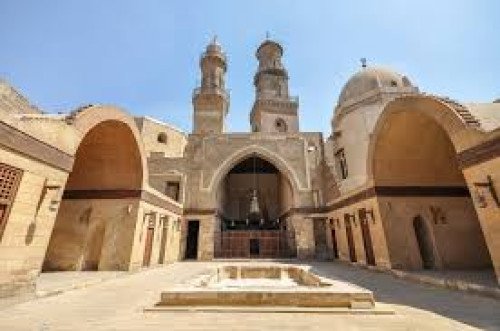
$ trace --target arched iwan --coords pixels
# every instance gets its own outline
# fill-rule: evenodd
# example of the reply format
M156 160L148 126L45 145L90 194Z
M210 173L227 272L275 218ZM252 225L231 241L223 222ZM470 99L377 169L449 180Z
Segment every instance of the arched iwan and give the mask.
M217 189L221 182L230 170L237 164L243 160L253 155L260 157L275 165L277 169L285 175L290 182L295 192L311 190L308 186L304 187L300 185L300 182L296 174L287 163L284 159L265 148L257 145L252 145L241 149L229 156L213 174L208 188L201 188L213 192Z

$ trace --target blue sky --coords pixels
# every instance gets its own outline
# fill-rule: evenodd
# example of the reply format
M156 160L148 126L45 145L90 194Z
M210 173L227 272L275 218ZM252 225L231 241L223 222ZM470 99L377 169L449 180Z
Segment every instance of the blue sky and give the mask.
M95 103L115 104L135 115L149 115L190 132L192 117L191 92L199 81L199 55L213 35L217 35L229 59L227 84L231 92L231 104L227 122L230 131L249 131L249 114L254 98L252 79L257 65L254 53L267 31L285 47L284 62L289 72L291 93L300 97L300 123L302 131L330 131L330 119L341 88L348 78L360 68L360 57L366 57L369 64L387 65L405 74L424 91L450 96L461 101L489 102L500 96L500 1L463 0L295 1L264 0L234 1L87 0L83 1L64 0L48 1L2 0L0 4L0 76L15 86L35 104L48 112L69 111L82 104Z

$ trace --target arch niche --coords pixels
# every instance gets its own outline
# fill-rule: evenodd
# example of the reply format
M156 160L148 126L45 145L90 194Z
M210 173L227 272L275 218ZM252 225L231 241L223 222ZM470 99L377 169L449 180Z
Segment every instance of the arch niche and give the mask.
M76 150L73 168L69 175L47 250L42 271L91 270L128 270L137 218L137 207L143 186L145 163L144 154L139 143L139 134L131 118L119 110L108 107L91 107L76 115L74 125L81 134L81 139Z
M477 215L465 180L457 160L456 143L455 138L458 130L467 130L454 111L445 104L430 97L403 97L390 102L383 111L376 125L369 151L368 171L375 187L392 267L398 268L477 269L491 267L491 260Z
M252 151L232 159L232 161L222 166L215 192L216 206L219 222L216 232L215 248L216 256L227 257L252 257L252 243L260 242L258 257L273 257L288 256L293 249L294 243L291 229L287 227L287 214L295 205L295 185L288 175L289 169L283 170L283 166L280 162L258 152ZM252 213L252 200L255 194L257 198L259 210L259 215ZM239 239L229 243L232 237L236 238L237 235Z

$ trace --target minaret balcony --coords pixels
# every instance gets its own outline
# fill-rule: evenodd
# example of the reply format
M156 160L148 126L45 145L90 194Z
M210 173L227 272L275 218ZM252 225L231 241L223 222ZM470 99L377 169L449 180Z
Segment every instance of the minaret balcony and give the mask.
M289 101L287 102L298 104L299 102L299 97L297 96L275 95L277 94L273 91L269 93L262 92L256 95L256 101L267 101L265 100L274 101Z
M194 89L193 94L193 99L199 96L200 95L218 95L222 97L227 101L229 101L229 92L227 89L223 89L219 87L199 87Z

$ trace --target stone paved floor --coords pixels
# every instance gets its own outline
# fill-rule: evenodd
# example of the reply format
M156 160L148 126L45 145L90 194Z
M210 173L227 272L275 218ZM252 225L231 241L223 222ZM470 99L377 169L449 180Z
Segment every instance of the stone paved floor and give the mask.
M113 279L92 286L65 292L59 295L38 299L11 306L0 311L0 330L37 330L192 330L416 330L472 330L477 329L500 330L500 301L459 292L425 286L395 278L389 275L341 264L327 263L311 263L313 270L320 275L349 282L373 290L377 301L390 305L396 311L396 315L341 315L307 314L245 313L171 312L144 313L143 308L152 306L158 299L161 290L171 284L182 282L188 277L207 272L207 269L214 267L216 263L182 262L162 268L149 270Z
M428 276L435 277L440 279L453 280L460 280L472 283L489 287L497 287L498 285L496 277L493 269L486 269L484 270L443 270L424 270L412 271L413 274L418 275Z
M76 287L83 287L110 279L114 279L123 276L128 275L128 273L123 271L102 271L98 272L88 271L84 271L80 272L52 272L42 273L38 278L36 286L37 295L42 296L46 293L50 293L69 290Z

